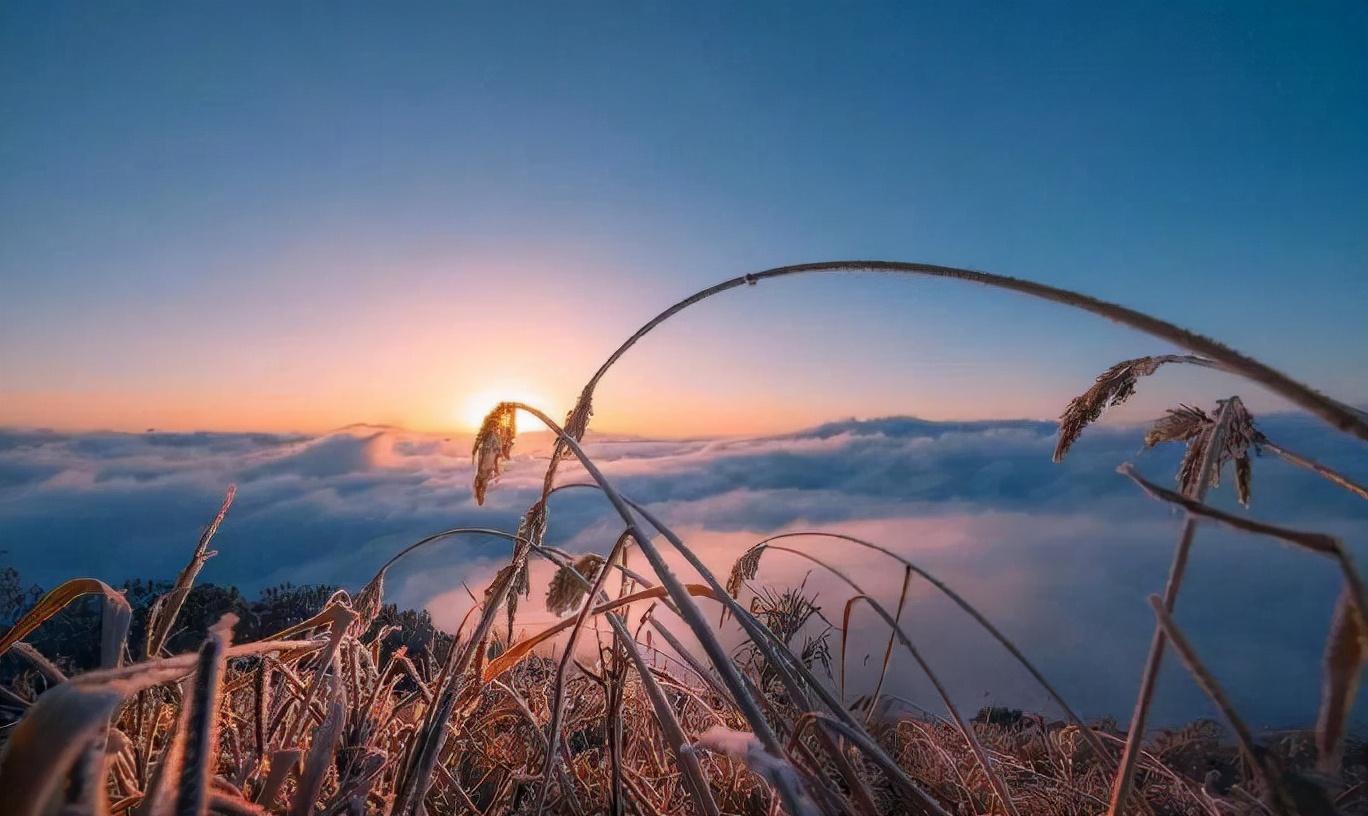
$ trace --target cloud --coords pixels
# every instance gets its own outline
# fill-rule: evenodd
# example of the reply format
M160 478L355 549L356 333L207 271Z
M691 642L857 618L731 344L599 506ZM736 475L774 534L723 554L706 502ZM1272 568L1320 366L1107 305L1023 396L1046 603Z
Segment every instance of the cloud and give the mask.
M905 418L834 422L792 435L667 441L593 436L587 448L612 483L673 526L715 572L724 574L744 547L776 531L811 529L857 533L915 559L980 606L1087 712L1120 713L1127 708L1153 622L1143 598L1162 586L1179 520L1169 509L1142 497L1114 468L1128 459L1162 482L1177 468L1178 449L1144 451L1136 427L1091 429L1061 466L1050 463L1054 425L1031 421L941 423ZM510 530L539 491L550 440L542 433L520 437L514 462L483 508L470 497L470 440L364 425L321 436L207 433L141 434L0 431L0 550L28 579L49 585L77 574L113 580L174 575L231 482L240 490L201 580L239 585L249 592L283 581L360 585L394 551L433 531L468 526ZM1178 617L1234 695L1262 725L1305 724L1314 710L1321 638L1339 584L1331 565L1266 541L1203 528ZM1045 699L957 609L922 586L913 592L905 618L921 646L971 707L989 700L1031 706ZM389 597L407 605L429 605L440 622L454 627L470 603L463 582L476 593L508 553L504 541L473 535L416 555L393 570ZM1368 504L1270 456L1255 463L1253 515L1341 535L1353 545L1368 539ZM606 551L622 526L597 490L558 493L551 506L551 542L576 551ZM1275 415L1261 424L1279 442L1361 478L1368 476L1368 452L1305 417ZM903 574L899 565L848 545L804 538L793 545L826 559L876 595L894 604ZM780 585L807 579L833 621L850 591L798 557L774 551L765 558L761 581ZM1172 720L1208 712L1193 685L1173 671L1161 689L1159 714ZM849 649L853 679L866 676L884 637L869 615L857 615ZM530 631L550 621L539 598L531 600L519 624ZM896 690L926 700L924 682L903 665ZM562 482L587 481L578 465L566 463ZM1223 488L1214 501L1239 511ZM534 586L550 575L538 565Z

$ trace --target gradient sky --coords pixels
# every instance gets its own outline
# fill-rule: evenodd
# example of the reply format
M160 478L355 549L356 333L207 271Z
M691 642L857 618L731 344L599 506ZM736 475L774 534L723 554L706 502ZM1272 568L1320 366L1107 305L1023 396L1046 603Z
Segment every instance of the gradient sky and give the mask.
M1058 4L556 4L147 4L4 3L0 21L0 424L67 428L320 430L356 421L456 430L500 396L524 397L560 414L607 352L658 309L716 280L782 263L853 257L930 261L1028 277L1126 303L1223 339L1348 402L1368 399L1368 5L1345 3ZM960 284L869 277L795 279L731 293L667 324L605 381L597 407L599 427L657 435L778 431L836 416L1049 417L1111 362L1166 347L1091 317ZM1237 386L1208 372L1165 372L1130 411L1150 416L1170 401L1221 396ZM1239 389L1257 410L1281 407L1247 386Z

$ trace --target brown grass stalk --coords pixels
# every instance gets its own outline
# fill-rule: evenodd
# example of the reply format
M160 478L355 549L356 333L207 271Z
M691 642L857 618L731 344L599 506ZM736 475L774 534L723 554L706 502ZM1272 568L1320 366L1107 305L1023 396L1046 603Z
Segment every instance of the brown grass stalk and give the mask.
M177 785L176 816L203 816L207 808L209 781L214 773L217 755L219 694L224 669L225 653L236 617L230 614L224 616L213 628L200 651L190 692L185 728L184 754Z
M754 545L752 549L768 546L774 542L791 538L825 538L854 544L886 555L925 580L958 606L992 637L1022 666L1061 709L1069 720L1080 728L1081 732L1102 761L1112 766L1111 752L1104 748L1094 731L1070 705L1043 674L1012 640L1003 633L974 606L934 575L903 556L879 544L845 534L820 531L794 531L768 537Z
M644 336L677 313L716 294L765 280L811 273L848 273L871 272L913 275L964 281L1015 292L1089 312L1182 347L1230 372L1257 383L1322 419L1335 428L1368 441L1368 417L1362 412L1323 395L1262 363L1219 342L1132 309L1065 289L1006 276L954 267L919 263L870 260L844 260L782 266L733 278L695 293L668 308L642 326L608 357L585 386L579 401L586 405L590 403L598 383L611 367Z
M1137 699L1115 780L1108 812L1110 816L1120 816L1125 803L1129 802L1133 787L1133 779L1166 642L1165 629L1156 625L1141 676ZM1235 405L1232 399L1223 403L1215 421L1205 432L1204 448L1192 487L1194 498L1199 501L1204 497L1212 481L1211 476L1216 467ZM1164 607L1169 613L1173 610L1181 587L1197 525L1196 517L1190 514L1184 520L1165 587Z
M1368 501L1368 487L1361 485L1340 473L1316 461L1288 449L1266 438L1261 436L1259 443L1260 447L1270 451L1291 464L1308 470L1315 473L1330 482Z
M1222 688L1200 659L1195 649L1173 620L1161 597L1152 594L1149 599L1157 621L1186 667L1197 683L1217 707L1236 736L1241 749L1264 789L1267 803L1272 809L1275 816L1289 816L1297 812L1288 793L1282 786L1278 771L1268 764L1265 753L1256 744L1251 730L1238 714Z
M236 486L229 485L219 510L202 533L189 561L179 574L171 590L156 601L149 614L148 632L144 646L145 656L152 657L160 655L168 635L195 580L207 560L217 554L207 549L225 517L236 495Z

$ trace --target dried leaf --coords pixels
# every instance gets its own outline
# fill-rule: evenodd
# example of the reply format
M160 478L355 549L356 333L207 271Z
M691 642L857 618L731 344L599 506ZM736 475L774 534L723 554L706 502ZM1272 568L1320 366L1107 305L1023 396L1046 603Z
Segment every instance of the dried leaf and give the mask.
M28 712L11 735L0 763L0 789L4 789L4 811L15 816L35 816L40 813L92 739L107 723L124 696L122 689L115 687L91 687L67 683L48 690Z
M1252 468L1250 459L1248 455L1241 455L1235 459L1236 483L1237 500L1244 506L1249 507L1252 485Z
M1368 656L1368 631L1360 611L1354 607L1351 594L1346 586L1337 603L1325 651L1322 702L1317 723L1316 740L1320 757L1319 766L1322 773L1333 774L1339 771L1350 710L1360 683L1365 660Z
M108 668L117 664L131 619L131 608L122 594L103 582L93 578L79 578L66 581L46 594L0 638L0 656L15 644L74 601L87 595L102 595L104 599L101 652L103 667Z

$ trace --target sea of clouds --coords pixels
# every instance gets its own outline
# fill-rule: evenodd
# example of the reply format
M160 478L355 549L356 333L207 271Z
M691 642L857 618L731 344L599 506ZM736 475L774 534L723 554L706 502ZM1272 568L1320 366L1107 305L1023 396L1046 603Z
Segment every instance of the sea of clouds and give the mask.
M587 450L620 490L667 522L722 576L745 547L776 531L823 530L851 533L901 552L961 592L1021 646L1079 709L1091 716L1128 711L1154 620L1144 598L1162 587L1181 519L1114 471L1119 462L1133 461L1154 481L1170 482L1180 450L1144 450L1140 427L1091 429L1063 464L1051 464L1054 424L1029 421L937 422L900 418L835 422L798 433L766 437L656 441L591 435ZM359 586L395 551L428 533L465 525L510 530L539 492L550 441L542 433L521 436L514 461L483 507L472 501L470 437L449 437L362 425L319 436L224 433L79 433L0 429L0 559L43 587L80 574L106 579L172 577L231 483L239 490L201 581L237 585L249 593L283 581ZM1333 564L1269 540L1202 528L1177 617L1242 710L1263 727L1306 725L1315 715L1323 637L1340 584ZM924 584L915 585L904 616L909 631L967 709L990 703L1049 709L1043 694L959 610ZM1360 554L1368 537L1368 504L1267 454L1255 462L1253 508L1238 509L1225 485L1212 496L1216 504L1251 516L1340 535ZM467 537L415 554L390 572L387 600L430 608L438 622L453 629L509 550L492 537ZM553 498L548 542L578 552L606 552L622 527L598 492L573 489ZM1279 443L1368 481L1368 448L1302 416L1270 416L1260 426ZM820 538L792 543L839 566L863 588L892 605L903 577L900 565L855 547ZM767 553L755 585L781 587L806 580L828 620L838 624L849 590L795 555ZM849 649L850 696L866 691L886 635L867 612L857 612ZM1171 659L1159 691L1158 718L1169 723L1213 712ZM911 661L899 655L888 691L934 709L927 685ZM539 564L517 627L529 633L551 622L537 591L551 571ZM567 462L561 482L586 481L582 469Z

